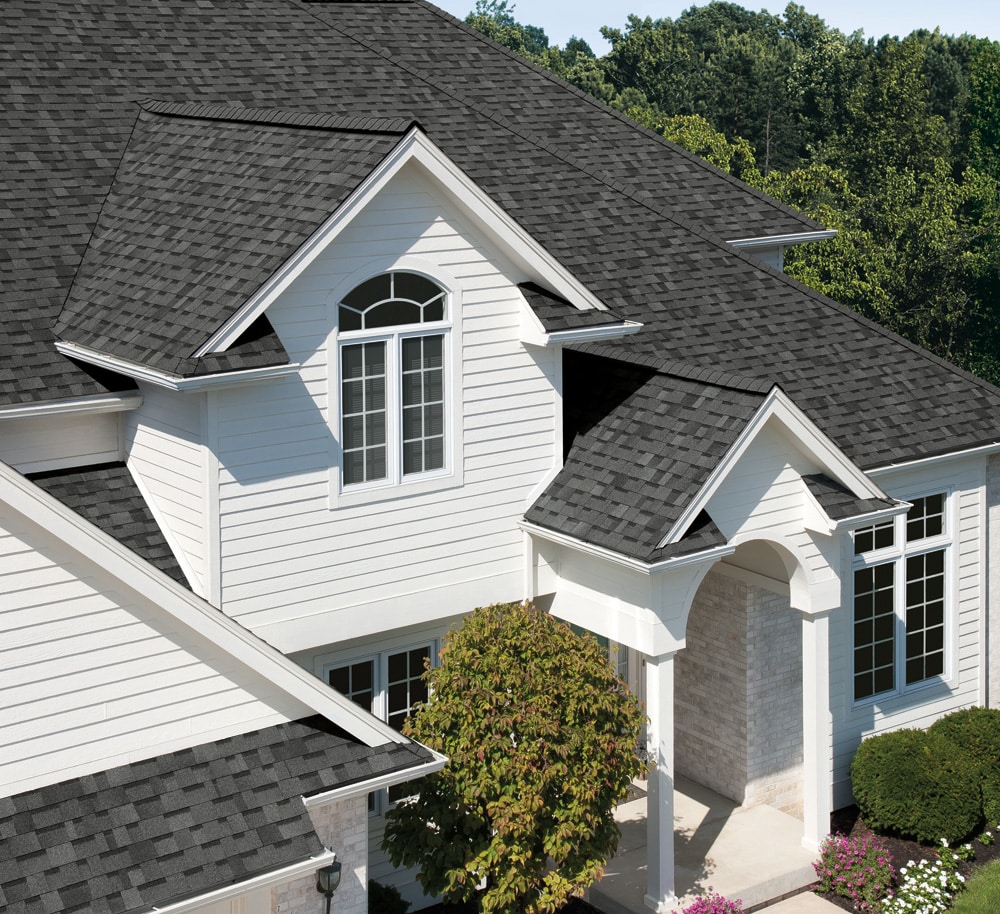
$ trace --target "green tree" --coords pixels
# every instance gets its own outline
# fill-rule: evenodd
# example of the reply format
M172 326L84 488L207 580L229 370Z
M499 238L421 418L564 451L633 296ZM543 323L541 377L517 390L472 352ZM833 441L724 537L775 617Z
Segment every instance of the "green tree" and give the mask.
M568 626L528 604L506 604L477 609L445 641L438 666L425 674L432 698L409 720L405 733L449 757L443 770L420 781L419 794L389 811L383 845L395 865L418 866L420 882L428 893L440 893L451 901L476 901L481 912L553 912L597 878L617 845L619 833L611 812L643 765L635 753L644 716L638 703L619 680L595 638L575 635Z

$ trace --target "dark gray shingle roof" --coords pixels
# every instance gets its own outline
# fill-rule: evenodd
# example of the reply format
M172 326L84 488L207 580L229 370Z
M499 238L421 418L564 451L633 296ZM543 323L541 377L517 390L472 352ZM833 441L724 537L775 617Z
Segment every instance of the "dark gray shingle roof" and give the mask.
M867 467L980 445L997 439L1000 392L959 372L719 241L723 238L784 233L816 226L643 131L466 29L423 2L370 3L173 0L168 6L128 0L94 2L7 0L0 8L6 26L1 64L9 84L0 126L5 185L1 195L13 218L0 221L0 249L12 262L0 283L5 361L0 361L0 400L18 402L96 391L91 379L52 350L51 324L61 308L117 171L151 168L158 183L170 175L145 146L142 159L123 161L141 98L273 109L330 117L417 120L433 141L616 314L645 326L617 347L705 369L717 368L780 385L851 458ZM65 312L79 318L61 329L114 345L149 349L154 340L119 336L87 321L108 277L83 271L80 281L94 286ZM237 290L220 290L209 267L205 270L212 316L184 309L174 329L185 346L228 313ZM109 198L114 218L100 236L112 238L134 215L134 203ZM298 131L300 126L287 120L272 128L257 124L247 134ZM177 251L157 249L153 262L169 261ZM117 329L135 325L129 312ZM272 136L277 151L286 140Z
M837 521L857 517L893 507L900 502L890 498L860 499L839 483L823 474L813 474L802 477L808 488L830 520Z
M190 587L186 579L127 467L122 462L28 474L28 478L49 494L184 586Z
M564 408L567 420L567 452L563 469L526 513L525 520L647 563L722 544L725 540L707 515L699 519L688 539L660 550L658 546L764 400L767 392L755 384L744 390L681 377L658 369L584 354L566 353L567 388L582 391L582 386L571 383L578 377L590 377L589 392L568 400Z
M0 907L7 914L123 914L141 912L299 862L323 850L300 797L418 766L433 759L430 751L411 743L370 748L351 740L321 717L263 729L0 799Z
M545 329L547 333L591 327L619 324L623 323L622 318L609 311L602 311L594 309L580 310L565 300L534 283L520 283L519 287L526 301Z
M399 140L409 122L336 118L209 106L151 103L142 109L55 330L63 339L176 375L200 374L205 367L193 354L309 237ZM250 368L287 362L287 355L272 333L259 338L267 344L210 358L210 370Z

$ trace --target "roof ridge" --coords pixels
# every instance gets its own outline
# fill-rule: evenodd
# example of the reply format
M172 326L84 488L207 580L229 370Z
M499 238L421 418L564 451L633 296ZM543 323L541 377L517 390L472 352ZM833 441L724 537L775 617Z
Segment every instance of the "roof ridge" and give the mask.
M685 362L636 353L626 349L597 343L586 343L572 346L574 350L652 369L660 374L697 382L717 387L749 393L767 394L777 385L767 380L750 378L720 369L694 365Z
M422 72L392 56L388 51L351 31L347 30L336 21L316 15L328 27L354 41L420 81L432 85L435 90L501 127L505 130L639 205L729 254L743 254L746 261L754 266L762 265L762 261L751 258L715 233L683 217L662 208L651 193L636 190L632 186L614 178L541 140L535 133L521 128L478 102L471 101L438 84L431 84ZM516 60L558 80L558 78L493 41L465 24L455 20L465 31ZM569 84L559 80L558 84L594 102L604 111L612 113L632 127L640 127ZM407 0L445 17L450 21L455 18L424 0ZM717 171L711 164L690 153L686 153L693 161ZM730 181L742 188L750 186L729 176ZM311 7L322 8L323 4L311 4L304 0L299 0Z
M175 102L146 98L137 102L143 111L160 116L245 123L346 132L403 134L419 123L415 119L366 116L348 116L256 107L242 107L220 103L188 102Z
M560 87L570 91L582 100L606 114L610 115L630 128L638 130L651 139L701 166L706 166L730 184L783 211L800 219L804 216L808 221L819 223L807 215L739 179L653 130L630 119L626 115L538 64L525 58L442 9L427 0L396 0L396 2L411 2L425 7L436 15L460 26L463 30L529 67ZM304 2L316 2L316 0L304 0Z

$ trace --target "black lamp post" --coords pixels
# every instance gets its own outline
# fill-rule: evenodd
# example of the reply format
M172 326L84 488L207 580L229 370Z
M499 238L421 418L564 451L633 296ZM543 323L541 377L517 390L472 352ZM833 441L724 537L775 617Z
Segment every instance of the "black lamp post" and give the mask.
M326 900L326 914L330 914L331 900L334 892L340 884L342 867L339 861L334 860L327 866L322 868L317 871L317 891L325 896Z

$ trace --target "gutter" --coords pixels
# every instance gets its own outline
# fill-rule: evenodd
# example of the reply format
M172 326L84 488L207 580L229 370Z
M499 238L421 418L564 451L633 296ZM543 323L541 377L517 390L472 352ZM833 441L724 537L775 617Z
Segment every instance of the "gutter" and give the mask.
M301 797L302 801L307 809L325 805L332 802L365 795L372 791L390 787L440 771L448 761L447 757L425 746L435 757L430 761L414 767L382 775L332 789L324 792Z

